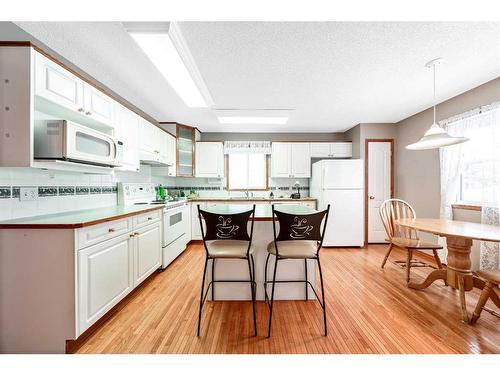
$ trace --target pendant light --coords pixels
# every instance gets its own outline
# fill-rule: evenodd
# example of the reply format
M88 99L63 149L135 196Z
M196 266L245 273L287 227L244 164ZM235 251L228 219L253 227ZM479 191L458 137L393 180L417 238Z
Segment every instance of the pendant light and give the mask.
M434 92L433 103L433 123L429 129L425 133L423 137L417 142L406 146L406 149L411 150L424 150L433 149L465 142L469 140L468 138L460 137L452 137L441 127L436 122L436 66L441 64L443 62L443 58L438 58L428 62L425 66L433 69L433 88Z

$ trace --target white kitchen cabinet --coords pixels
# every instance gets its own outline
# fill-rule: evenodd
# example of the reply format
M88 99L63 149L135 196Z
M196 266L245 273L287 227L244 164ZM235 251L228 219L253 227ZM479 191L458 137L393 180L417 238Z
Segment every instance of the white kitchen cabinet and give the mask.
M216 178L224 178L224 165L223 142L196 142L196 159L195 166L196 170L195 177Z
M157 126L141 118L140 127L140 160L154 164L161 164L165 165L170 164L169 157L169 145L171 142L169 139L170 135L165 131Z
M133 289L133 239L126 234L84 249L78 252L78 332L82 333L93 324Z
M322 142L318 142L310 144L311 150L311 157L316 158L348 158L352 157L352 142L334 142L330 143Z
M339 142L337 143L333 143L332 146L332 154L334 158L351 158L352 156L352 143L350 142Z
M76 233L77 263L77 294L78 298L77 331L77 336L81 334L120 301L124 297L157 269L161 267L162 246L161 241L161 219L162 210L159 209L130 217L78 229Z
M140 119L140 160L147 160L154 159L156 148L156 140L155 138L156 134L155 130L155 126L144 119Z
M113 117L114 113L114 105L115 101L110 97L101 91L90 85L84 82L84 114L88 116L94 120L106 125L113 127L114 125Z
M204 202L193 202L191 205L191 239L194 240L202 240L202 236L201 232L200 223L198 215L198 204L203 211L206 207L206 203Z
M139 171L140 166L139 151L139 116L123 106L115 102L115 114L114 118L115 122L114 129L115 127L115 136L117 140L122 142L123 151L122 166L116 169L134 171Z
M167 133L168 144L167 153L168 157L167 159L169 167L168 168L167 175L170 176L175 177L176 175L177 153L177 144L176 137L172 135L169 133Z
M85 111L84 106L84 81L45 56L39 53L35 53L35 95L36 95L58 105L70 110L82 113Z
M136 286L146 279L150 275L161 266L161 229L160 225L152 225L137 230L134 234L134 286Z
M70 111L64 112L64 116L73 120L108 127L113 127L114 106L115 100L112 98L45 56L37 52L35 55L35 95L40 98L43 98L49 106L55 105Z
M291 143L280 143L272 142L271 169L271 177L281 178L279 177L289 178L291 174L291 162L290 158L291 150Z
M291 143L291 158L290 156L291 163L291 174L293 178L307 178L311 177L311 164L310 147L309 143Z
M309 178L310 176L311 161L310 144L308 143L298 143L272 142L272 148L271 177L276 178Z
M312 143L310 144L311 152L311 157L316 158L326 158L331 157L332 152L331 151L331 143L322 142L318 142L316 143Z

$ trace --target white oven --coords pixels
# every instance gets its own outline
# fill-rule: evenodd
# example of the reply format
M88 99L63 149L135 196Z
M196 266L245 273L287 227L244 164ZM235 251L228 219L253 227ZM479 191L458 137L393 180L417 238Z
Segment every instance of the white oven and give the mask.
M34 141L34 153L35 159L52 160L63 160L82 163L112 167L119 166L122 158L122 144L112 136L73 122L64 120L46 120L35 122Z
M164 209L163 222L163 245L162 268L165 268L169 264L180 254L186 249L188 238L187 234L189 222L189 217L190 213L188 204L185 202L174 202L168 203Z

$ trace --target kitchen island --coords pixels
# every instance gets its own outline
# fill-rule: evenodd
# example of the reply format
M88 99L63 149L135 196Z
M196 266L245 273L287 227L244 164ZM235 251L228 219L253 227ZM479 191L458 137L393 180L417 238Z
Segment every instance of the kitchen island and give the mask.
M264 287L265 263L267 255L267 246L274 238L272 220L272 205L256 205L253 238L252 242L255 248L254 258L257 287L257 300L264 300ZM215 266L215 279L248 279L248 268L247 263L238 259L217 259ZM250 290L247 283L216 283L214 296L214 300L251 300ZM280 260L276 280L304 280L305 265L302 260ZM305 299L306 294L305 283L290 283L276 284L275 295L275 300L296 300ZM252 205L232 204L218 204L205 209L212 213L226 214L242 212L252 209ZM280 204L276 210L292 214L308 214L318 212L309 207L297 204ZM308 261L308 279L314 286L316 282L316 262ZM271 255L268 267L268 280L272 280L272 273L275 256ZM309 299L315 296L309 286ZM211 272L207 272L207 282L211 281Z

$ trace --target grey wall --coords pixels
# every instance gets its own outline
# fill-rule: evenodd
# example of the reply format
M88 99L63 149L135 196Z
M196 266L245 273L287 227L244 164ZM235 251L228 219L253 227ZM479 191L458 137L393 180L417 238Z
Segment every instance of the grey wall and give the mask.
M248 141L252 140L257 141L332 141L340 141L344 140L344 133L230 133L208 132L203 132L201 135L201 140L206 141Z
M361 124L358 124L344 133L345 135L345 140L353 142L352 143L352 156L357 159L360 158L360 146L361 128Z
M396 193L397 197L411 202L420 217L439 217L440 205L440 175L439 150L412 151L406 150L405 146L419 140L432 123L432 107L397 123L396 162ZM437 121L442 120L475 108L482 105L486 105L500 100L500 77L437 105Z

